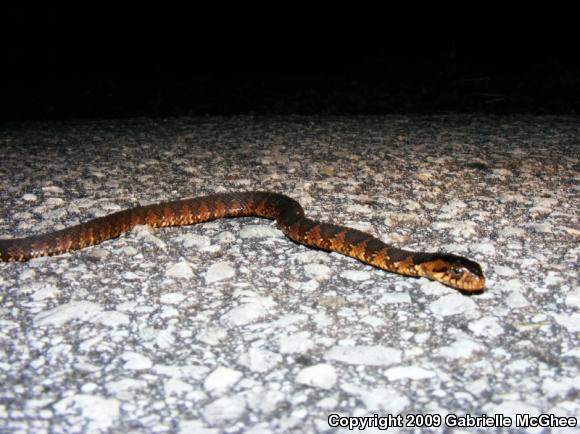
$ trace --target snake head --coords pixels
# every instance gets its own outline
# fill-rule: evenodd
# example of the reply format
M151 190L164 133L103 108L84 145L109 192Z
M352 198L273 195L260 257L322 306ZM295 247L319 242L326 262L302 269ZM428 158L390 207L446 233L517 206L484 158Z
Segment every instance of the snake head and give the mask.
M438 281L446 285L460 290L466 292L473 292L482 290L485 285L485 278L479 264L466 258L452 254L442 253L430 254L430 257L418 264L424 276L430 279Z

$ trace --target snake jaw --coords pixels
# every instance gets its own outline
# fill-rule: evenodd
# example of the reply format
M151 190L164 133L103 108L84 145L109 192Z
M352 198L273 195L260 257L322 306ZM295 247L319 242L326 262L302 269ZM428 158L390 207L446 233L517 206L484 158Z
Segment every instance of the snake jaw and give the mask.
M434 254L428 259L422 262L418 265L421 270L421 274L426 277L465 292L473 292L482 290L485 285L485 278L480 266L475 262L465 258L450 254L442 253L440 254Z

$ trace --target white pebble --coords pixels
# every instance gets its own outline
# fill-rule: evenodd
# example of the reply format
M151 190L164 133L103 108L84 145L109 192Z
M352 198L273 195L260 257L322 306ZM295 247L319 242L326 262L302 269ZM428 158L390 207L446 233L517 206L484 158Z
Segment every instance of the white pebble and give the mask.
M565 302L566 306L575 308L579 308L580 306L580 288L576 288L576 289L567 294Z
M216 241L221 244L232 243L234 242L236 238L235 237L232 233L228 231L226 231L219 233L216 237Z
M142 391L147 389L147 382L143 380L139 380L131 378L123 378L119 380L106 383L106 391L111 395L118 396L121 398L131 398L136 394Z
M516 227L515 227L510 226L503 228L498 231L499 234L506 237L521 237L525 235L526 233L524 229Z
M472 299L460 294L453 293L448 295L444 296L433 302L429 306L429 308L434 314L442 316L448 316L458 314L467 315L475 313L478 309L476 304Z
M529 227L536 232L541 233L551 233L552 231L552 225L549 223L538 223L536 224L530 224Z
M180 261L167 269L165 274L169 277L185 279L191 279L194 275L193 271L190 265L187 261Z
M503 327L501 327L496 319L492 317L484 317L469 323L468 328L476 335L483 336L496 337L504 333Z
M122 279L125 280L132 281L136 280L140 280L140 276L137 274L132 272L126 271L121 274Z
M234 276L236 271L228 262L217 262L209 267L206 273L205 278L206 283L212 283L230 278Z
M37 197L35 194L24 194L22 197L23 200L26 201L30 202L37 201L38 198Z
M373 327L378 327L382 326L386 324L385 320L381 317L371 316L372 315L367 315L361 318L360 317L360 322L363 323L367 324Z
M254 297L246 303L234 308L227 312L221 317L222 321L234 326L246 325L259 319L267 315L268 314L268 310L275 306L275 303L271 297Z
M206 377L209 370L206 366L196 365L168 365L156 364L152 370L157 374L174 378L184 378L193 379L197 381L202 379Z
M352 213L358 213L369 214L373 213L373 209L367 205L363 205L355 204L356 205L351 205L347 206L347 212Z
M316 403L316 407L321 408L325 410L331 410L336 407L337 407L338 403L338 400L336 396L330 396L328 397L322 398L321 400Z
M548 271L546 276L545 277L544 282L546 286L551 287L560 287L564 281L564 279L561 273L551 272L553 271Z
M105 432L113 425L120 415L120 401L113 398L105 398L97 395L77 394L63 399L52 405L57 415L66 415L72 417L76 414L80 413L82 417L89 421L85 427L87 431L96 432Z
M401 362L402 351L397 349L378 345L376 346L344 346L336 345L326 352L324 357L329 360L334 360L349 364L370 365L391 365Z
M475 243L469 246L474 252L478 252L484 255L485 256L494 256L496 253L495 245L493 243L487 242L483 242L479 243Z
M559 314L553 313L552 315L556 322L561 326L567 329L569 333L575 333L580 332L580 313L574 313L569 315L565 314Z
M326 280L330 278L332 274L331 268L326 265L322 264L307 264L305 267L305 275L318 281Z
M31 296L32 300L39 301L44 300L50 298L56 298L60 293L59 288L55 286L48 283L44 283L42 287L34 292ZM20 287L23 289L25 288Z
M526 298L522 295L520 291L511 291L508 295L504 300L505 304L510 308L514 309L528 307L529 303Z
M155 339L155 344L161 349L166 350L173 347L175 344L176 337L174 333L174 328L171 326L166 329L162 329L158 331L157 337ZM165 308L168 310L175 311L175 314L170 316L177 316L178 312L172 308ZM161 317L169 317L168 313L164 313L166 314Z
M519 203L523 204L528 202L528 199L524 196L520 194L504 193L503 193L499 195L499 198L501 202L512 202Z
M371 275L370 273L366 271L354 270L349 270L342 272L340 275L341 277L355 282L364 281L370 279Z
M58 197L49 197L45 202L46 205L49 206L60 206L64 204L64 200L62 198Z
M45 187L42 187L42 190L47 193L56 194L63 194L64 192L65 191L61 188L56 186L49 186Z
M503 277L507 277L512 276L515 274L514 268L505 266L499 265L495 265L494 268L494 272L498 275Z
M435 377L435 373L431 370L427 370L419 367L413 366L398 366L389 369L384 372L385 376L391 381L395 381L401 379L408 379L417 380Z
M38 326L49 325L61 325L71 320L85 318L88 316L93 316L104 309L98 304L90 302L70 302L47 311L43 311L37 314L34 319L34 323Z
M580 347L576 347L564 353L563 355L569 357L574 357L580 359Z
M523 285L522 284L521 280L515 279L510 279L502 285L504 290L508 292L517 291L521 291Z
M273 352L267 350L256 348L251 348L238 358L237 362L255 372L263 373L269 371L282 361L282 356Z
M283 236L281 231L272 226L264 225L247 225L242 228L239 233L239 237L244 239L251 238L265 238L276 237L278 238Z
M264 385L258 386L248 390L243 394L246 397L248 406L255 410L259 411L260 413L267 414L279 411L280 409L280 404L288 398L287 394L275 388L280 386L275 382L270 382L270 386Z
M166 380L164 384L164 390L165 394L170 396L173 395L181 395L187 393L192 392L194 389L192 385L181 380L176 378L171 378Z
M395 292L390 292L383 294L379 300L379 303L384 304L392 304L407 303L411 303L411 299L409 294L405 293Z
M129 325L130 321L129 317L125 314L120 312L114 311L104 311L97 314L92 320L97 323L111 327L116 327L120 325Z
M124 368L130 370L145 370L150 369L153 365L152 361L147 357L135 352L124 352L120 357L125 361Z
M310 279L304 282L288 282L288 285L292 287L294 289L301 292L312 292L317 291L320 285L319 282L313 279Z
M278 339L279 343L280 352L284 354L295 353L305 353L309 351L314 348L314 343L310 336L310 332L302 331L293 334L287 335L279 335Z
M204 388L209 392L218 393L218 394L222 393L230 388L238 382L242 376L242 373L236 370L229 368L221 366L217 368L207 376L204 382Z
M526 360L518 359L505 365L504 369L508 372L525 372L531 369L535 369L533 364Z
M156 236L155 229L147 225L136 225L131 231L132 235L133 233L137 239L144 240L145 242L153 244L163 251L167 251L167 244L160 238Z
M219 434L220 430L213 428L207 428L205 423L199 420L186 420L182 419L179 423L179 430L176 434Z
M451 359L467 359L471 357L474 353L480 353L484 351L484 347L480 344L472 340L466 339L460 339L455 342L449 346L445 347L441 347L437 352L438 355Z
M239 396L225 396L214 401L206 406L203 410L204 416L208 423L213 424L220 424L224 422L238 419L243 415L246 408L245 400Z
M441 207L441 212L445 214L454 215L461 213L464 208L467 208L467 204L464 202L458 199L454 199L447 203Z
M221 341L227 337L227 333L225 329L221 328L212 328L202 331L197 337L200 341L213 346L218 345Z
M498 168L496 169L492 169L492 173L497 177L505 177L512 176L513 174L513 172L511 170L502 168Z
M367 414L370 412L378 412L386 410L390 413L401 413L404 409L408 407L410 403L409 399L396 390L388 388L379 388L369 389L356 383L352 383L342 382L340 388L350 395L358 396L366 408L365 410Z
M297 259L300 263L306 264L315 263L319 263L324 262L329 260L328 253L322 251L316 250L305 250L307 251L302 251L293 255L293 257Z
M103 312L103 307L96 303L82 301L77 302L72 302L62 305L50 310L41 312L34 318L35 325L40 326L50 325L55 326L59 326L73 320L80 320L99 323L105 325L115 326L119 324L126 324L130 321L127 316L121 313L113 311L109 311ZM113 324L108 324L107 319L115 320Z
M549 398L553 398L558 396L562 397L566 397L567 395L572 396L575 390L577 390L580 383L580 375L576 375L575 377L571 377L565 376L556 380L551 378L547 378L543 380L541 388L543 395Z
M209 237L191 233L188 233L176 238L181 242L185 248L199 247L206 247L211 245L211 241Z
M296 377L296 382L310 386L327 390L331 388L335 385L337 378L336 372L333 366L329 364L320 364L308 367L301 370Z
M19 279L22 280L31 280L31 281L36 278L37 274L35 270L33 269L29 269L27 270L23 270L20 274ZM35 258L35 260L38 259L43 259L41 258Z
M187 297L182 293L177 292L173 292L171 293L166 293L161 295L160 298L160 302L163 304L175 305L180 303Z

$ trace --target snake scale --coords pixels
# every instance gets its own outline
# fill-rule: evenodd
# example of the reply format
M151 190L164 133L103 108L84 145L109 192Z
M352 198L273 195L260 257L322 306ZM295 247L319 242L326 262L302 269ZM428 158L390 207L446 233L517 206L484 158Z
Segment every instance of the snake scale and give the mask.
M429 278L464 292L482 291L486 283L480 265L464 257L446 253L431 253L406 251L384 243L370 234L351 228L317 221L306 218L302 206L296 201L282 194L267 192L240 192L236 193L225 193L136 207L98 218L58 231L16 239L0 239L0 262L25 261L39 256L56 255L88 247L116 237L140 224L161 227L196 224L222 218L252 216L274 219L279 229L291 240L307 246L340 253L384 270L408 276Z

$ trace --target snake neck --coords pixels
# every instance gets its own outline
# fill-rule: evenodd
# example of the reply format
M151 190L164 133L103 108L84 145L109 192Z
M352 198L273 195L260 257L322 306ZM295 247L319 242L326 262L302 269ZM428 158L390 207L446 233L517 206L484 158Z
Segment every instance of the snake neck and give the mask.
M298 243L319 248L328 251L335 251L381 269L413 277L421 277L425 276L424 270L414 262L414 252L403 250L389 245L367 233L354 229L329 223L320 222L305 218L299 218L289 225L278 223L279 228L290 238Z

